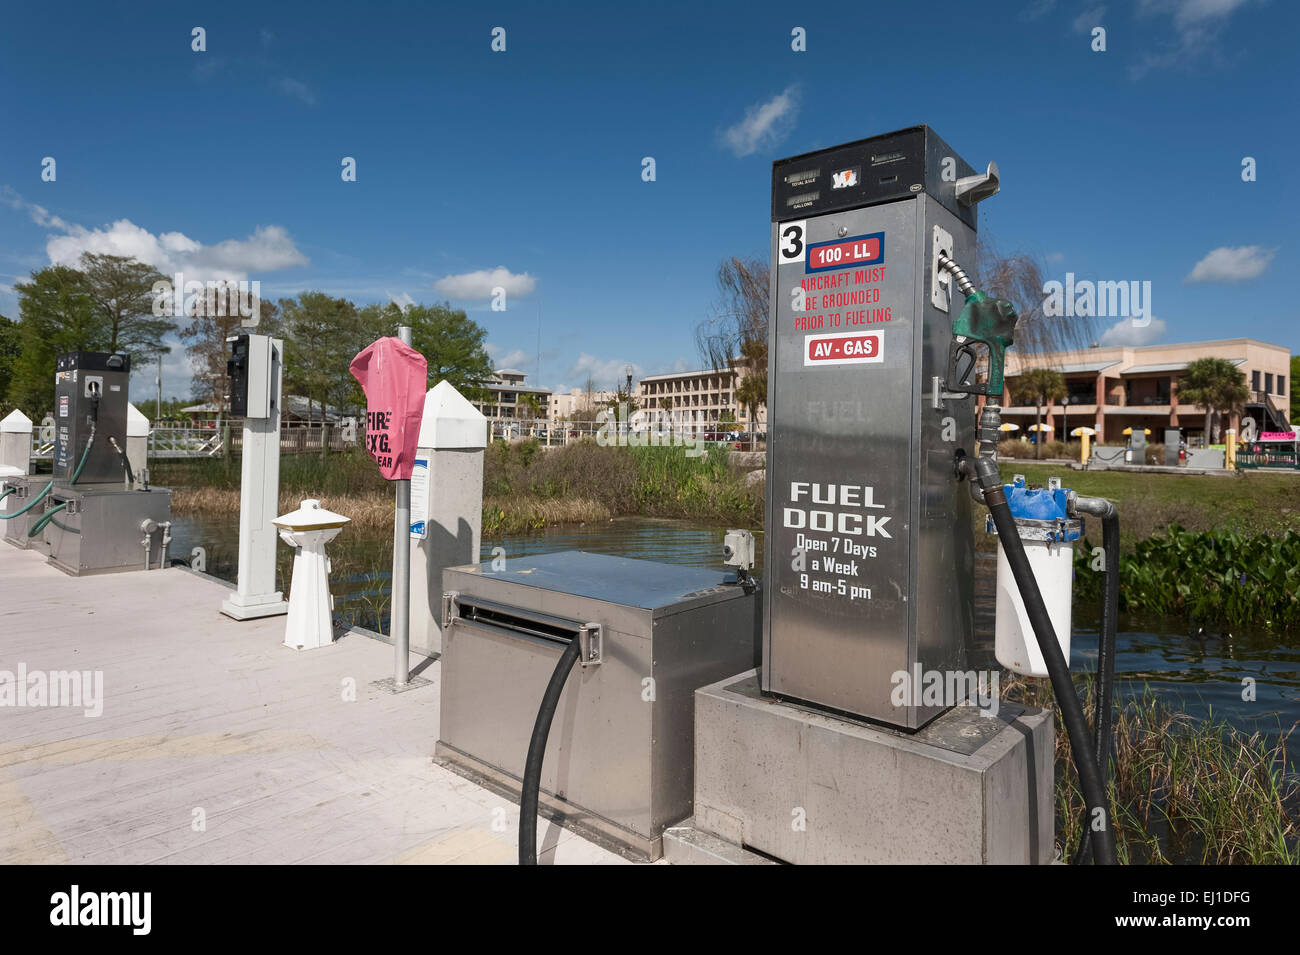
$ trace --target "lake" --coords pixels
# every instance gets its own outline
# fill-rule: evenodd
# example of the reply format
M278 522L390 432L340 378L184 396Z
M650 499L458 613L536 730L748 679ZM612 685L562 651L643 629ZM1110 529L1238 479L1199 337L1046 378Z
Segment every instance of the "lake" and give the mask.
M1285 640L1264 633L1196 634L1179 620L1122 615L1117 644L1117 694L1141 694L1146 687L1174 707L1201 718L1211 712L1247 732L1261 731L1270 737L1300 721L1300 639ZM686 565L720 567L724 528L701 527L677 520L622 519L606 523L547 529L540 532L482 541L482 559L491 559L494 548L501 547L508 558L565 550L582 550ZM391 535L361 534L345 529L329 549L334 569L331 586L336 598L336 613L345 623L388 631L387 607L391 572ZM207 550L207 572L234 581L238 537L237 518L225 520L175 519L171 556L188 558L194 546ZM1071 663L1075 671L1094 667L1101 607L1076 601ZM977 563L980 589L990 593L994 561L983 555ZM990 638L976 641L986 659L972 661L973 666L991 665ZM1242 701L1243 679L1255 679L1256 701ZM278 551L286 578L292 554L286 545ZM754 574L761 577L762 543L759 531L757 551L760 563Z

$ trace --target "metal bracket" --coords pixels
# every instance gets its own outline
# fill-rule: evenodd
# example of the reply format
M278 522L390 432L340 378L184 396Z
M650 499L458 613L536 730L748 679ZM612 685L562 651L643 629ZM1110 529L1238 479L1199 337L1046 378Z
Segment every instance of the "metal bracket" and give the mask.
M458 592L451 591L442 593L441 611L442 621L442 627L446 628L450 626L453 620L456 615Z
M602 661L603 640L602 633L602 626L598 623L587 623L579 628L577 636L580 646L580 664L584 668L590 665L599 665Z
M955 182L955 193L957 200L965 205L973 205L998 193L1000 189L999 173L996 163L990 161L985 174L961 178Z
M951 258L954 253L953 237L950 233L937 225L933 227L932 238L931 261L931 305L947 314L952 293L951 274L939 266L939 257L941 253Z
M963 399L969 396L963 393L954 393L946 391L944 379L938 376L931 376L931 407L935 410L944 410L943 401L947 399Z

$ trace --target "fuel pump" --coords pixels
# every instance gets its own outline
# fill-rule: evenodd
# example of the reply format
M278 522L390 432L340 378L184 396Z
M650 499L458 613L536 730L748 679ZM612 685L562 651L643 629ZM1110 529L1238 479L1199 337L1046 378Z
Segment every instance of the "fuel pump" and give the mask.
M961 264L975 261L978 204L998 193L1001 179L993 162L981 173L927 126L916 126L780 160L773 163L768 384L769 434L760 688L767 699L918 733L962 701L891 693L901 675L966 673L966 654L975 625L973 504L987 506L1002 557L999 661L1017 672L1051 678L1090 814L1086 828L1098 862L1114 861L1114 844L1103 784L1110 726L1109 704L1118 536L1114 506L1055 485L1045 490L1003 484L996 465L1006 349L1014 343L1015 306L976 289ZM1083 532L1083 515L1101 516L1107 542L1107 605L1096 732L1090 735L1068 668L1071 549Z
M1011 303L992 299L973 287L964 270L943 249L937 257L939 267L951 275L966 298L964 308L954 323L946 388L950 395L986 396L977 427L978 453L973 459L958 451L957 473L970 481L971 496L989 509L988 527L999 536L995 654L1002 665L1025 676L1050 678L1067 733L1087 810L1075 862L1087 861L1090 855L1100 864L1115 863L1113 827L1105 789L1111 743L1113 672L1118 609L1119 532L1117 511L1111 501L1077 495L1054 478L1046 490L1028 488L1022 475L1016 475L1011 485L1002 485L997 458L1006 347L1012 344L1017 315ZM1103 592L1103 621L1099 644L1095 725L1092 739L1069 673L1071 545L1082 536L1085 513L1102 518L1106 574ZM984 378L979 377L980 364L987 364Z

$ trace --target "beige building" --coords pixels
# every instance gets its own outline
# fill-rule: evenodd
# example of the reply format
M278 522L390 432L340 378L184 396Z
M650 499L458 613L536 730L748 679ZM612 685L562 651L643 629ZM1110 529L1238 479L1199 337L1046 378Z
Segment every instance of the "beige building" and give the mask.
M736 429L743 432L766 432L767 418L765 405L755 409L740 407L735 396L736 387L745 379L745 365L738 364L727 370L713 369L649 376L638 382L636 394L639 411L634 423L639 425L654 420L663 426L671 422L673 429L692 431L716 426L725 413L736 422Z
M1101 441L1113 444L1124 442L1123 430L1130 428L1150 428L1152 441L1161 441L1166 428L1181 428L1185 437L1203 438L1205 408L1178 401L1178 381L1190 362L1201 357L1217 357L1231 361L1243 372L1250 394L1242 413L1254 419L1258 431L1289 431L1290 355L1288 348L1246 338L1169 345L1100 347L1032 356L1027 362L1011 350L1007 356L1007 385L1003 397L1003 420L1021 425L1022 432L1034 423L1037 408L1011 405L1012 380L1027 368L1050 367L1063 373L1069 397L1045 410L1044 420L1053 426L1052 436L1061 438L1080 425L1094 427ZM1241 415L1230 415L1220 428L1239 428Z
M551 394L548 411L550 423L556 423L572 420L575 415L605 409L616 397L616 393L607 391L594 391L589 393L581 389L573 388L566 394Z
M533 396L536 400L540 415L545 415L550 407L551 391L546 388L525 385L527 374L513 369L498 369L483 386L489 393L487 400L470 402L489 419L522 419L531 420L534 416L528 409L526 396Z

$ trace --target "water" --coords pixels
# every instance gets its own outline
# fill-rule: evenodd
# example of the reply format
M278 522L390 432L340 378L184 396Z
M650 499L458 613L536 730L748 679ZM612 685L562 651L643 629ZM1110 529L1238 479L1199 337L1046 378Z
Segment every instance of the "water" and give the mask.
M1120 698L1149 690L1172 707L1199 718L1212 714L1249 733L1258 731L1271 738L1300 721L1300 640L1285 641L1267 634L1194 634L1179 620L1122 615L1117 643L1116 690ZM701 527L675 520L624 519L482 541L482 559L490 560L499 546L508 558L566 550L580 550L696 566L721 567L721 546L725 528ZM345 530L330 548L334 571L331 582L338 615L348 624L388 631L387 607L391 570L391 535ZM173 528L172 557L188 558L194 545L207 548L207 572L233 581L239 540L236 518L219 520L176 519ZM1071 665L1077 670L1095 668L1100 607L1077 603ZM282 586L286 586L291 552L280 547ZM1255 701L1242 701L1243 679L1254 679ZM980 574L991 574L991 560L980 557ZM757 554L761 564L761 535L758 531Z

